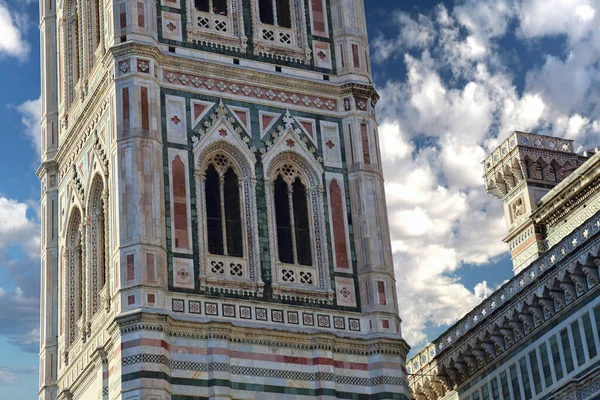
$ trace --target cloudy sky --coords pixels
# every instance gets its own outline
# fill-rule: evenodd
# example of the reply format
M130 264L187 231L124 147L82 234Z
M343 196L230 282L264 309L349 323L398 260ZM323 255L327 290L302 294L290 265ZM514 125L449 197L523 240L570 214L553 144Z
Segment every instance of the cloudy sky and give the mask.
M516 129L556 135L574 139L580 149L600 145L600 34L599 23L600 0L404 0L366 0L375 84L380 92L379 116L401 317L405 339L418 350L513 275L506 247L501 241L505 231L500 201L484 193L480 162L498 143ZM0 398L36 399L37 377L39 255L38 181L34 174L38 165L39 77L39 42L37 0L0 0L0 242Z

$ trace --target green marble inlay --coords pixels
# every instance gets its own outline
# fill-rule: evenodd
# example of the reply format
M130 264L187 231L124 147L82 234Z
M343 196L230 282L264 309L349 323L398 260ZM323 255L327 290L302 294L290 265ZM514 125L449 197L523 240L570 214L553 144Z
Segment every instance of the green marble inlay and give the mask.
M334 389L319 388L319 389L296 388L280 386L235 382L223 379L208 379L180 378L172 377L163 372L147 371L141 371L122 375L122 381L123 383L139 379L154 379L167 381L171 385L198 387L204 388L221 387L229 388L233 390L248 391L263 393L278 393L292 395L299 395L315 397L328 396L340 399L365 400L408 400L407 396L401 393L381 392L373 394L363 394L338 391ZM203 399L206 397L186 396L180 395L172 399L178 398L182 400Z

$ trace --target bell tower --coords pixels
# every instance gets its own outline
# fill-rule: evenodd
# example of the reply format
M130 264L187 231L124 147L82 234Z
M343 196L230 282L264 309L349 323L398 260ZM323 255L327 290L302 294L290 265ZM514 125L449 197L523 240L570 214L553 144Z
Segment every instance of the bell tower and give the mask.
M545 227L541 224L536 223L534 216L544 195L555 187L587 159L587 155L579 155L574 152L572 140L521 132L515 132L489 155L483 163L487 192L503 200L506 225L509 233L504 240L510 247L515 275L537 259L539 255L547 250L547 245L544 241Z
M43 61L44 149L39 175L42 182L43 229L42 376L41 399L175 399L293 399L301 397L406 399L408 392L404 366L408 347L401 336L375 110L378 96L372 84L363 0L57 0L41 0Z

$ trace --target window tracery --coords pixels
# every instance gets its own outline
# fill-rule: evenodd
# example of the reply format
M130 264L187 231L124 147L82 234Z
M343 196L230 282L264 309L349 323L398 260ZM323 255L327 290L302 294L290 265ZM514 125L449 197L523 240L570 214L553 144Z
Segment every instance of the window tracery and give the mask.
M221 290L227 288L251 295L261 295L263 285L259 268L257 212L255 204L255 180L248 156L234 145L224 140L218 140L201 149L197 147L195 158L197 162L196 179L198 222L198 236L200 240L200 279L203 290Z
M66 282L68 288L65 292L67 297L65 300L65 318L68 318L66 341L66 347L70 346L75 340L78 334L78 322L83 313L83 295L82 291L83 271L83 257L81 227L82 220L80 211L76 207L72 214L67 236L65 257L68 264Z
M205 172L205 182L208 248L210 254L237 257L244 257L240 203L240 189L239 180L227 156L223 153L215 153Z
M104 190L104 185L102 179L98 176L94 181L92 192L90 220L91 226L90 254L92 263L92 315L96 314L100 308L102 300L100 293L105 286L107 269L106 267L105 252L106 238L105 225L106 215L105 217Z
M283 263L308 266L314 265L312 259L310 225L309 220L306 189L293 165L285 163L280 169L274 185L274 199L277 230L279 261Z
M331 302L333 297L328 276L329 262L325 253L324 238L325 217L323 203L323 189L321 177L312 164L300 155L291 150L275 155L273 159L264 161L267 169L266 196L270 227L270 236L274 294L279 297L316 300L320 302Z

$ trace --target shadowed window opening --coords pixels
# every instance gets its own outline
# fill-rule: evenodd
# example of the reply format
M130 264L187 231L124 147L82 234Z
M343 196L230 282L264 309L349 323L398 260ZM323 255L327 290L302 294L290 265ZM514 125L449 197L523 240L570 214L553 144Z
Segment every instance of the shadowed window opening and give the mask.
M281 263L295 264L308 266L312 266L312 256L307 194L306 188L300 179L295 179L291 185L286 182L280 174L275 182L274 189L274 193L279 259Z
M259 7L260 21L265 24L276 25L285 28L292 28L291 13L290 0L259 0Z
M213 165L210 165L206 172L205 190L206 194L207 231L208 243L208 249L211 254L218 255L224 255L221 212L220 207L220 196L219 177L218 173Z
M226 157L220 154L214 157L219 167L219 172L213 163L207 168L205 177L208 249L211 254L238 257L244 257L241 210L241 199L239 179L232 167L227 168L228 161Z
M227 0L195 0L194 4L197 11L213 13L218 15L227 16L228 14Z

